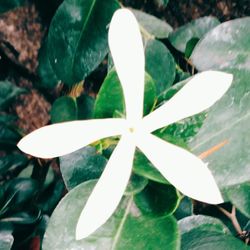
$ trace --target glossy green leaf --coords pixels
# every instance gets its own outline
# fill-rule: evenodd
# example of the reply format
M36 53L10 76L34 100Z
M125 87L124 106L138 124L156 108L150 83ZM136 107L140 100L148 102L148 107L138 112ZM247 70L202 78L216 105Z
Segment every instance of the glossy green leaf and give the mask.
M209 16L211 17L204 17L194 20L187 24L183 26L182 26L173 32L169 35L169 40L174 47L178 50L184 53L188 42L190 39L195 38L201 39L207 32L211 30L215 27L220 23L217 18L213 17Z
M28 162L28 160L26 156L19 154L9 154L0 158L0 174L4 174L6 171L15 169L19 167L25 166Z
M198 155L205 152L214 152L208 155L205 160L214 175L217 182L221 189L226 190L232 186L243 184L250 180L250 156L249 152L250 144L250 97L249 99L250 87L249 81L250 75L250 18L241 18L221 24L207 34L197 45L191 57L194 64L199 70L217 69L233 73L234 77L234 81L231 87L224 97L211 108L207 114L207 118L199 132L189 143L192 151Z
M94 102L95 102L94 98L86 94L83 94L79 97L78 97L76 101L77 101L78 113L78 119L80 120L89 119L93 117Z
M143 191L137 194L136 194L134 199L137 206L141 211L144 214L150 216L159 216L168 215L173 213L177 207L179 202L179 196L177 190L171 185L166 185L150 181Z
M101 63L108 51L108 40L107 42L108 25L114 12L119 6L115 0L108 0L104 1L100 0L81 0L77 1L73 0L65 0L58 9L52 20L49 31L48 40L50 62L57 76L65 83L70 85L81 81L88 75Z
M147 38L167 38L171 31L172 31L172 27L167 23L153 16L138 10L132 9L134 10L132 10L135 16L141 27L142 34Z
M136 151L134 158L133 167L134 174L135 173L139 175L159 183L168 184L168 182L160 173L152 164L146 157L144 154L139 151Z
M4 125L7 126L11 125L17 120L17 116L3 113L1 113L0 116L0 125Z
M145 52L146 62L146 70L154 80L156 84L157 94L159 94L170 86L171 86L174 81L175 77L175 61L173 57L169 51L164 44L159 41L155 40L149 40L146 44Z
M26 92L26 90L22 88L17 87L17 86L12 83L8 81L0 81L0 110L8 107L9 103L10 105L11 101L13 101L15 97Z
M134 195L141 192L145 187L148 183L148 180L145 178L141 176L134 174L132 174L130 178L130 180L126 188L124 195Z
M97 152L95 148L90 146L88 146L79 150L67 155L60 157L60 167L65 184L68 190L73 188L83 182L93 179L99 178L107 162L106 158L99 154Z
M69 96L65 96L58 98L53 104L50 112L52 124L53 123L58 123L68 121L76 120L77 118L77 107L76 100L73 98Z
M226 193L229 200L245 215L249 218L250 218L250 202L249 204L250 198L250 182L247 182L240 185L236 185L228 188Z
M123 98L123 91L116 72L112 70L107 76L104 81L100 90L97 96L94 109L94 116L97 118L108 118L113 117L115 113L119 113L121 117L124 113L125 106ZM155 84L151 77L147 73L145 76L145 81L144 104L144 115L150 112L154 104L156 96Z
M18 7L24 5L26 1L24 0L7 0L9 1L4 0L0 0L0 13L3 13L10 10Z
M185 57L188 58L190 57L195 47L199 40L199 38L193 38L189 40L186 45L185 52Z
M51 63L49 59L49 52L47 39L39 51L38 62L39 60L38 70L38 74L40 79L39 83L39 87L46 88L54 88L58 85L59 81L59 80L54 71L51 65Z
M114 215L100 228L94 233L87 238L77 241L75 239L75 231L77 222L82 209L88 197L96 182L91 181L82 184L70 191L61 201L52 215L44 239L43 246L43 250L58 250L64 249L66 245L68 250L83 249L100 249L105 250L111 249L115 250L132 249L148 249L161 250L167 247L168 250L175 250L179 248L179 233L177 227L176 222L172 216L166 217L149 218L142 215L134 205L132 196L125 197L120 204ZM58 240L58 238L62 239L64 240Z
M12 244L13 246L14 238L11 233L3 231L2 233L0 230L0 249L3 250L11 250Z
M180 220L178 224L181 232L181 249L184 250L217 250L224 249L237 250L242 249L240 250L249 249L246 245L238 239L231 235L226 227L222 223L220 220L206 216L199 215L187 217L181 220Z

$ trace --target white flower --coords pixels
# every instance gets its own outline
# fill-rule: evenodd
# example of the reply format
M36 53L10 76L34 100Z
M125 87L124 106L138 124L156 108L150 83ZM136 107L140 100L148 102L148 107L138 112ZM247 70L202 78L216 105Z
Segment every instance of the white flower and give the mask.
M109 31L109 45L117 72L123 88L126 108L126 119L110 118L68 122L46 126L35 131L26 136L18 143L18 147L23 151L34 156L42 158L49 158L61 156L70 153L98 140L107 137L121 135L120 140L109 160L103 173L91 194L79 218L76 230L76 239L80 239L88 236L107 221L117 207L125 190L131 174L135 150L137 146L147 157L168 181L184 194L200 201L215 204L223 202L220 192L212 175L204 162L194 155L184 149L169 143L155 136L151 132L185 118L196 114L212 106L228 89L232 81L232 75L220 72L212 71L204 72L196 75L171 99L153 112L143 118L144 74L144 50L138 24L132 12L126 9L120 9L113 15Z

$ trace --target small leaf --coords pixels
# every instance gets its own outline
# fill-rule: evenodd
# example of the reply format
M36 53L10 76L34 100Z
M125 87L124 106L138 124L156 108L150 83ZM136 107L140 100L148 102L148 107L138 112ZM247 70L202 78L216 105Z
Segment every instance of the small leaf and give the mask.
M107 76L104 81L100 90L97 96L94 108L94 117L99 118L109 118L113 117L116 112L117 112L124 116L125 111L125 107L122 88L117 75L116 71L111 71ZM147 73L145 76L144 106L144 115L150 112L153 106L155 99L156 95L155 84L151 77Z
M200 250L207 249L205 250L233 249L237 250L238 249L246 250L249 248L245 244L238 239L231 235L226 227L222 223L220 220L211 217L199 215L197 216L193 216L187 217L179 221L179 226L181 233L181 249L186 250L195 249Z
M196 38L201 39L207 32L211 30L218 25L219 25L219 22L217 18L213 17L201 17L203 18L196 19L185 25L180 27L169 35L169 40L174 47L178 50L184 53L188 42L193 38Z
M167 38L171 31L172 31L172 27L170 25L163 21L151 15L145 13L141 11L133 9L132 11L140 25L148 34L150 36L157 38L164 39L162 38ZM142 32L143 34L143 29Z
M169 51L165 46L164 44L159 41L155 40L151 40L146 43L145 53L146 61L146 70L154 80L156 84L157 94L159 94L170 86L171 86L174 81L175 77L175 62L173 57Z
M95 101L94 98L86 94L83 94L79 97L78 97L76 101L77 101L78 113L78 119L80 120L89 119L93 117L93 113L94 105Z
M179 202L179 196L177 190L171 185L166 185L150 181L143 191L137 194L136 194L134 199L136 204L143 214L153 216L160 216L172 214L175 210L176 209Z
M149 249L160 250L166 248L169 250L175 250L179 248L179 233L177 228L175 219L171 216L165 217L148 218L140 214L137 208L135 207L131 196L125 197L120 204L115 213L105 224L94 233L87 238L76 241L75 236L76 225L80 214L83 207L96 182L94 181L89 181L78 186L69 192L61 201L53 213L49 225L45 234L43 245L43 250L60 250L65 248L65 244L69 250L82 249L111 249L115 250L130 249ZM67 216L65 216L65 211L67 211ZM63 241L57 239L59 238L63 239ZM62 215L64 219L62 222Z
M26 90L22 88L20 88L16 86L12 83L8 81L0 81L0 110L3 109L7 108L9 104L13 101L15 97L26 92Z
M189 216L193 215L193 204L192 200L188 197L183 197L180 202L177 209L175 210L174 215L177 220L179 220Z
M118 3L114 0L108 0L104 1L100 0L81 0L77 1L73 0L65 0L58 9L52 20L49 31L48 42L49 53L51 65L57 76L64 82L69 85L79 82L87 76L101 63L108 51L108 44L107 39L108 25L115 10L119 8Z
M75 99L69 96L64 96L59 98L54 102L50 112L51 116L51 119L52 123L58 123L68 121L77 120L77 107Z
M70 190L79 184L88 180L99 178L107 162L106 158L101 155L97 153L95 147L88 146L79 150L67 155L60 157L60 167L64 181L68 190Z
M199 38L195 38L195 37L191 39L187 42L185 50L185 57L188 58L190 57L195 47L199 40Z

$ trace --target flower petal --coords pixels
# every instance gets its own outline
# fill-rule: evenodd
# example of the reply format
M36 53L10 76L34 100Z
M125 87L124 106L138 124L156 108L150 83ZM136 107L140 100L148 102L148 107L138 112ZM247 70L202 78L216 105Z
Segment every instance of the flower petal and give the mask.
M115 66L116 69L123 88L124 95L126 107L126 112L127 120L133 124L142 118L143 112L144 83L144 71L145 65L144 52L142 40L139 27L135 17L132 12L127 9L121 9L116 11L113 17L110 25L109 34L109 45Z
M122 134L124 132L126 125L126 121L123 119L114 119L98 119L79 121L75 121L60 123L43 127L34 131L23 138L22 138L18 144L19 149L28 154L41 158L51 158L60 156L68 154L81 148L91 143L103 138Z
M81 214L77 224L76 233L76 239L78 240L87 237L106 222L115 210L119 203L126 188L131 173L133 160L135 149L135 145L133 140L131 134L123 135L121 139L110 158L104 171L101 177L92 192Z
M183 149L167 142L151 134L144 133L143 135L140 135L136 141L137 145L140 149L155 166L168 181L184 194L194 199L211 204L215 204L222 203L223 201L222 197L215 181L210 171L207 166L204 162L194 155Z
M151 132L157 129L168 125L187 117L194 115L203 111L213 105L217 100L221 98L231 85L233 78L231 74L215 71L205 71L207 72L200 73L196 75L176 94L167 102L150 114L143 118L143 126L146 131Z

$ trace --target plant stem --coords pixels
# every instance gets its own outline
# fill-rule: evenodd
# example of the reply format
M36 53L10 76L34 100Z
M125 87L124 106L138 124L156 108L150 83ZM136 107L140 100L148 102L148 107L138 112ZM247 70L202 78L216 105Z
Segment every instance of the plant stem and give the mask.
M235 229L238 234L242 234L242 230L240 225L237 219L236 214L236 210L235 206L232 206L232 210L231 213L226 210L223 208L218 206L218 208L224 215L230 219Z

